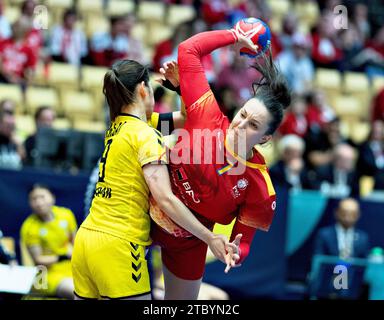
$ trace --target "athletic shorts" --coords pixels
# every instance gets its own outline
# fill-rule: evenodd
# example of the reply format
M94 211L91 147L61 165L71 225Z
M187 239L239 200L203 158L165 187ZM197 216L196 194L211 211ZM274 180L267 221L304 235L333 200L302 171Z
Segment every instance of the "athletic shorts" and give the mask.
M162 262L171 273L180 278L186 280L197 280L203 277L205 267L207 248L206 244L195 236L185 237L176 237L163 229L154 222L152 220L151 229L151 237L154 245L159 245L161 249ZM212 230L214 223L212 222L206 222L205 225Z
M72 257L72 270L74 282L75 295L84 299L119 299L139 296L149 294L151 290L150 285L150 281L147 263L145 256L145 247L109 234L81 227L76 236L74 250Z
M50 296L54 296L57 294L57 290L61 282L66 279L72 279L71 264L70 260L66 260L59 262L55 263L49 266L46 273L42 272L38 272L36 279L31 291L41 294Z

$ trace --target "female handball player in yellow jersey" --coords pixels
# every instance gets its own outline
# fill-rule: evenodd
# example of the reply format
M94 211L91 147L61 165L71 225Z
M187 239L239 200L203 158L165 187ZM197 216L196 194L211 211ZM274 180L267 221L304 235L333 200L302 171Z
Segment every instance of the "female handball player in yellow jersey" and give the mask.
M149 191L159 206L171 219L206 243L217 258L224 262L227 250L233 246L225 236L214 234L199 222L183 203L172 192L166 162L166 154L162 135L147 124L146 112L153 109L154 104L153 91L149 83L149 73L145 67L133 60L123 60L114 64L105 76L103 90L110 109L111 124L105 135L105 148L100 162L99 177L89 214L76 235L72 264L76 299L150 299L150 284L147 263L145 256L146 248L151 242L150 238Z

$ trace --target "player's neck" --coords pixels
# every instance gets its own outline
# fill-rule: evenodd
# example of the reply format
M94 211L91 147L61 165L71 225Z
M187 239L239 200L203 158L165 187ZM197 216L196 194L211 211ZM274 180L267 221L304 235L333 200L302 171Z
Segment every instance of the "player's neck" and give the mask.
M140 106L137 104L130 104L132 105L125 106L121 109L121 113L124 113L129 114L135 116L139 118L145 122L147 122L147 119L145 109Z

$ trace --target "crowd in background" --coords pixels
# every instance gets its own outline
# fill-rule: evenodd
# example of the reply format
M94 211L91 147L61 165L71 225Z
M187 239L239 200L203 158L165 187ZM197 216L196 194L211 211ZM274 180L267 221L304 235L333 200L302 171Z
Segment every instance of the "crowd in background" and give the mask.
M3 13L9 2L2 0L0 4L0 82L17 84L24 88L34 83L34 72L38 64L42 63L48 72L51 61L64 62L78 66L89 65L109 67L118 59L134 59L147 64L155 73L165 61L177 58L177 47L180 42L192 35L202 31L221 28L231 28L238 19L251 16L260 18L273 26L278 18L281 22L280 28L272 28L272 52L276 62L286 77L294 95L294 99L276 138L271 170L272 178L276 183L282 183L294 188L315 189L342 196L359 195L362 176L369 176L374 178L372 189L384 190L384 87L371 99L367 99L364 106L371 131L365 140L356 142L343 134L343 119L338 116L330 102L327 92L313 85L317 68L329 68L341 72L356 71L365 73L370 80L384 75L384 5L379 1L291 1L292 8L311 2L319 13L315 22L302 24L304 18L292 9L276 18L270 1L257 0L241 1L220 0L204 1L163 1L169 5L177 4L192 6L195 11L195 19L177 25L169 38L156 43L148 51L146 39L135 37L132 31L139 22L135 11L125 15L109 17L110 27L107 32L95 32L87 37L80 23L82 18L80 13L71 8L64 10L61 21L47 29L36 29L33 22L37 0L27 0L20 3L20 17L11 25ZM259 81L257 72L249 66L252 61L241 57L229 48L223 48L204 58L203 63L212 88L224 113L231 119L237 108L253 95L253 83ZM17 135L14 103L10 100L3 100L0 105L0 167L18 169L33 164L35 132L23 142ZM43 105L35 113L36 131L42 126L51 126L55 118L55 108ZM166 99L167 92L160 87L155 90L156 111L169 112L178 107L174 100ZM348 28L336 29L334 7L342 3L348 10ZM135 1L137 8L141 1ZM108 0L102 3L108 5Z

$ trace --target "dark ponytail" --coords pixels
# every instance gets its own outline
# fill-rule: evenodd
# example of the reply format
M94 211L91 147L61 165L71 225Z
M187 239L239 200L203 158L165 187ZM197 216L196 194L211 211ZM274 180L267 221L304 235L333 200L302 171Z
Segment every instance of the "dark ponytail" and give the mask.
M257 83L253 83L254 97L264 103L272 118L267 131L266 134L273 134L281 123L284 115L284 110L291 104L291 94L286 79L279 71L273 61L271 52L269 49L269 55L262 54L261 59L256 61L252 67L256 69L262 76L261 80Z
M121 60L115 63L114 63L110 70L105 74L104 79L103 92L107 100L109 106L111 122L115 119L121 111L122 107L133 103L135 99L135 90L137 85L143 81L147 87L149 84L149 73L147 68L134 60Z

